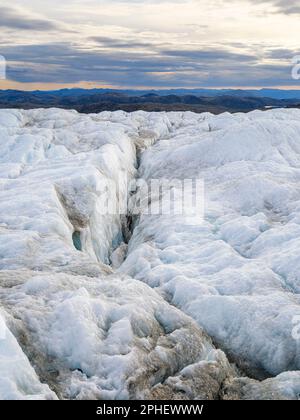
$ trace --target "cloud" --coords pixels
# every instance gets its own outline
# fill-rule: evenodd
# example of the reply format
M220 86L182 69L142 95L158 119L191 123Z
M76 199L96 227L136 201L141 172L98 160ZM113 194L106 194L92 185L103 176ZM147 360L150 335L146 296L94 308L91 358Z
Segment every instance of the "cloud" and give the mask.
M233 53L227 49L208 48L201 50L159 50L155 53L148 53L136 50L131 51L102 49L86 50L67 43L11 46L2 51L8 60L8 66L7 71L9 79L21 82L58 83L76 83L82 81L103 83L109 85L128 87L146 86L151 87L165 87L230 86L240 86L245 85L245 77L247 77L247 85L260 86L288 85L290 81L290 70L287 64L282 64L281 55L288 56L289 50L284 50L268 48L265 53L265 58L270 60L270 64L264 64L259 61L254 54Z
M58 29L58 27L55 23L51 21L46 19L38 18L32 16L27 13L24 13L17 9L10 7L0 6L0 27L23 30L36 31L46 31Z
M169 56L180 57L183 59L197 61L205 61L209 60L212 64L220 61L251 62L256 62L258 58L254 55L246 54L241 54L230 52L224 48L223 50L217 49L198 49L188 50L167 50L161 51L163 55Z
M101 36L93 36L95 37L90 37L89 39L106 48L145 48L154 47L153 43L142 42L136 41L127 40L129 41L119 39Z
M300 7L299 0L251 0L252 3L258 4L263 3L268 4L268 3L277 8L277 11L281 13L288 14L300 14Z
M9 0L2 0L0 8L0 25L3 35L0 42L0 53L8 59L8 78L22 82L48 82L75 83L81 81L104 83L120 86L167 86L171 87L220 86L267 85L290 84L290 58L300 52L291 50L298 29L296 19L290 15L298 12L300 1L278 0L167 0L73 0L56 0L40 2L15 0L11 8ZM278 32L279 21L283 23Z
M300 53L295 50L283 48L273 48L275 49L266 50L266 57L269 58L279 60L286 60L290 62L291 62L292 58Z

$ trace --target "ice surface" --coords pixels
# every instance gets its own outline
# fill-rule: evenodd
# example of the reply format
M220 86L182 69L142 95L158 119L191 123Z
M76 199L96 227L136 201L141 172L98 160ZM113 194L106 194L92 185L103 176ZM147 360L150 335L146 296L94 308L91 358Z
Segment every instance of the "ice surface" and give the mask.
M205 180L205 217L203 222L191 226L183 216L150 216L142 215L129 245L129 254L121 270L152 286L162 294L167 294L171 302L196 320L216 342L252 373L275 375L287 370L298 370L300 366L300 343L292 337L293 317L300 314L299 285L299 245L300 117L299 110L278 110L269 112L255 112L245 115L207 117L211 131L205 131L196 119L187 128L184 123L170 139L159 142L144 153L141 159L140 173L145 179L160 178L199 178Z
M133 279L111 276L99 278L91 278L66 274L55 274L30 272L2 271L1 282L11 286L5 289L1 288L1 301L16 321L10 321L18 337L22 331L28 355L39 355L33 358L39 372L57 372L54 376L48 378L47 382L56 388L59 395L65 398L96 398L107 399L136 397L144 395L145 391L185 366L203 358L213 347L209 339L192 320L168 304L146 285Z
M270 399L298 399L300 391L300 342L293 333L300 311L300 228L300 110L256 111L248 114L220 115L184 113L104 112L99 114L81 115L73 111L51 110L0 110L0 294L1 324L7 335L0 342L0 398L89 399L97 398ZM122 200L127 194L126 180L136 177L147 179L205 179L205 218L193 224L181 215L141 216L134 219L132 238L123 216L101 214L99 203L103 183L109 180L120 182L119 193Z
M57 399L55 393L51 391L48 385L42 384L39 380L34 370L19 345L17 341L8 328L2 315L0 314L0 389L0 400L9 399L19 400L28 399L40 400L51 399Z

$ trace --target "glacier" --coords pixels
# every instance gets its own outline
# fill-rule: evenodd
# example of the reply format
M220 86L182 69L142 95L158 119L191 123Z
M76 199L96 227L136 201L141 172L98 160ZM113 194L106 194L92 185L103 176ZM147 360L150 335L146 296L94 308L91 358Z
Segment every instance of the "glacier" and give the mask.
M278 109L240 114L196 114L189 112L152 113L142 112L126 113L122 111L83 115L76 112L56 109L14 110L0 110L0 399L300 399L300 339L295 332L300 321L300 110ZM183 214L103 214L100 203L102 187L108 180L119 184L114 201L126 200L128 192L127 180L202 179L205 186L204 219L192 225ZM160 199L141 189L138 194L143 203Z

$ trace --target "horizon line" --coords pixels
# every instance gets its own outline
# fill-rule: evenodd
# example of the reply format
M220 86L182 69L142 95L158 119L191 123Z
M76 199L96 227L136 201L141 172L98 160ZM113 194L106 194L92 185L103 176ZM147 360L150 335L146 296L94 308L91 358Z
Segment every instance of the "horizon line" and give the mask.
M291 91L300 91L300 86L282 87L223 87L196 87L192 88L180 87L155 88L147 87L143 88L133 87L121 87L123 88L115 87L91 87L87 88L74 86L75 87L47 88L43 89L43 88L28 89L16 88L1 88L0 86L0 91L7 91L34 92L58 92L64 90L82 90L86 91L99 90L124 91L174 91L178 90L187 91L203 90L208 91L259 91L266 90Z
M138 86L134 87L130 86L106 85L95 82L80 81L75 83L56 83L48 82L50 83L28 82L19 82L8 79L0 80L0 91L7 90L13 90L33 92L34 91L53 91L78 89L89 90L99 89L108 90L121 90L144 91L159 91L166 90L170 91L175 90L229 90L286 90L300 90L300 83L296 85L282 86L283 85L263 86L211 86L207 87L203 86L186 87L178 86L174 87L166 86L159 87L143 86Z

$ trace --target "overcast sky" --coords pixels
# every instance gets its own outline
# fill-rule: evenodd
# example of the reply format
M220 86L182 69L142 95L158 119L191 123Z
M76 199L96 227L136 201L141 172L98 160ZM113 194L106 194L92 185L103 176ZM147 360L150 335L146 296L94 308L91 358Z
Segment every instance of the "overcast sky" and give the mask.
M7 81L0 80L0 88L15 87L27 89L36 88L46 89L66 86L143 88L204 87L300 87L291 77L291 61L293 56L300 54L299 32L300 16L300 0L80 0L7 1L0 0L0 52L7 60Z

